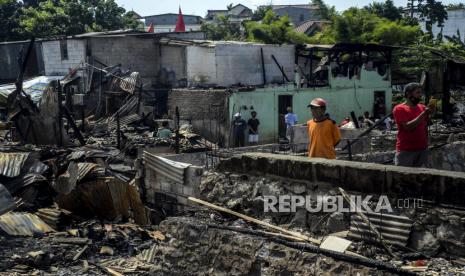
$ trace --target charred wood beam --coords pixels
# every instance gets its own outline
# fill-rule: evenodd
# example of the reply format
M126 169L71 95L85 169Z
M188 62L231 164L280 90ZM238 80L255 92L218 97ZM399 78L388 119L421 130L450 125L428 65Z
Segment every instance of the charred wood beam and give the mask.
M275 56L273 55L271 55L272 58L281 72L283 76L287 82L290 82L290 79L289 79L284 71L284 70L277 60Z
M116 112L116 123L117 139L117 148L120 149L121 149L121 138L120 121L120 116L118 112Z
M176 154L178 154L180 153L179 138L180 119L180 117L179 108L176 106L175 112L176 120L176 127L175 146L175 150Z
M266 71L264 59L263 48L260 48L261 56L262 73L263 77L263 83L265 86L267 82L266 75Z
M60 104L60 109L63 109L63 112L67 119L69 124L70 124L73 129L75 137L79 140L80 144L83 146L86 144L84 139L81 133L69 111L68 111L66 107L62 107ZM61 133L61 128L60 131Z
M20 55L18 59L18 61L20 68L16 82L16 93L20 93L23 89L23 85L24 73L27 67L28 62L35 42L35 39L36 38L32 37L27 49L26 54L23 60L23 50L21 50Z

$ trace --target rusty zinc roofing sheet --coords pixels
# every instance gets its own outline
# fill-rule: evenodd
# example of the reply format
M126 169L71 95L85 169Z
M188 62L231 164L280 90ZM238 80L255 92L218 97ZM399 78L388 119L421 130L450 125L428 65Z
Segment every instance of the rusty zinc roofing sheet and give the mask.
M4 152L0 153L0 175L3 175L7 177L15 177L20 175L21 169L27 159L29 155L29 153L2 153Z
M44 222L37 216L33 214L27 213L8 213L0 216L0 228L4 231L9 235L14 236L32 236L35 234L42 234L55 231L51 227Z

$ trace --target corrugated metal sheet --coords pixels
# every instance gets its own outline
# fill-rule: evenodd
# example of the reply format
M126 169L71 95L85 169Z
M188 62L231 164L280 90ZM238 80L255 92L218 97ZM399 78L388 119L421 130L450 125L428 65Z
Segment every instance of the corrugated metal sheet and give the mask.
M138 121L142 119L141 118L138 114L134 114L130 115L120 118L120 126L128 125L130 124ZM117 128L117 124L116 121L113 121L108 124L108 128L109 130L113 130Z
M143 157L144 165L149 169L155 170L158 173L178 183L184 183L185 175L185 169L192 165L190 164L172 161L168 159L154 155L144 150Z
M129 93L134 94L134 93L136 86L137 86L141 85L139 79L139 72L132 72L130 76L128 77L124 77L123 80L120 80L120 88Z
M116 121L116 113L118 113L120 117L123 117L132 113L135 113L137 108L138 102L138 98L134 97L132 97L122 106L121 106L119 110L110 118L110 122L112 121Z
M0 228L8 234L12 236L32 236L35 234L42 234L50 232L53 232L53 229L44 222L37 216L33 214L25 213L8 213L0 216Z
M16 205L11 195L7 189L1 184L0 185L0 215L12 210Z
M7 177L15 177L20 175L21 169L27 159L29 155L29 153L0 153L0 175L3 175Z
M79 181L80 181L95 169L99 167L99 165L94 163L79 163L71 162L68 167L67 171L63 174L58 177L57 181L53 187L58 192L62 194L69 194L76 186Z
M87 149L85 150L82 149L75 151L68 155L68 160L78 160L85 157L86 158L101 158L112 157L116 156L121 153L120 152L120 151L115 149L115 150L106 151L94 149Z
M407 217L384 214L368 212L363 213L367 216L370 222L380 233L387 244L403 246L406 246L410 233L413 222ZM354 214L351 217L351 221L349 237L368 241L377 242L375 235L371 231L368 225L367 226L358 215Z
M43 176L39 174L31 173L29 173L16 178L15 178L10 181L4 183L8 190L13 194L25 187L39 182L46 181L48 180Z
M77 160L85 156L86 152L87 151L81 150L77 150L79 151L75 151L68 155L68 160Z
M149 263L153 263L155 257L155 253L158 245L156 244L155 244L149 249L144 250L137 256L139 260Z
M77 181L79 181L83 179L86 176L93 170L99 166L98 164L92 163L78 163L78 176Z
M117 179L107 177L104 179L98 179L94 181L80 183L73 191L68 194L62 194L57 197L56 201L60 208L68 210L79 215L92 214L98 217L110 220L114 220L118 218L124 220L133 217L136 223L144 225L149 221L145 210L145 206L140 199L140 196L136 188L128 184Z

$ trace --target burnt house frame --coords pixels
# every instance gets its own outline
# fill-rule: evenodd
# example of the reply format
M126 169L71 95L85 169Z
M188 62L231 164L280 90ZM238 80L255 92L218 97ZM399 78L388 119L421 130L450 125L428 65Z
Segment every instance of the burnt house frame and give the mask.
M320 87L330 85L329 80L323 81L321 79L323 76L316 71L324 59L324 65L328 66L333 62L346 69L350 66L353 68L361 68L367 62L378 59L377 64L378 68L384 66L385 72L390 69L393 48L389 46L373 44L362 44L341 43L333 45L306 45L297 49L296 54L296 64L299 64L299 58L305 58L305 64L309 64L309 70L303 73L307 82L308 87ZM357 72L349 72L345 77L352 78ZM343 61L342 57L349 54L350 58L348 61ZM345 69L340 72L347 72Z

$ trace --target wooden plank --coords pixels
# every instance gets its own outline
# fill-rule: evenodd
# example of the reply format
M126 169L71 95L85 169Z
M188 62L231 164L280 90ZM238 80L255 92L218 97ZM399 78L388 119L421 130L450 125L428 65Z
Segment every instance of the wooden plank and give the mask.
M301 240L310 242L314 244L321 245L321 240L306 236L300 233L288 230L283 228L251 217L219 206L210 203L193 197L188 197L188 200L208 207L216 210L230 214L243 219L249 222L253 222L254 223L265 227L271 229L278 231L297 238L301 239Z

